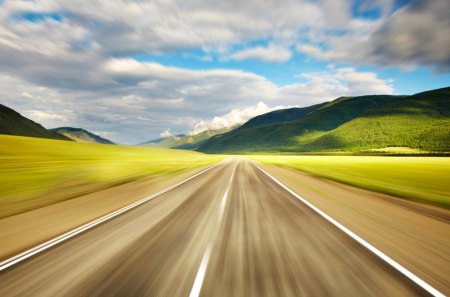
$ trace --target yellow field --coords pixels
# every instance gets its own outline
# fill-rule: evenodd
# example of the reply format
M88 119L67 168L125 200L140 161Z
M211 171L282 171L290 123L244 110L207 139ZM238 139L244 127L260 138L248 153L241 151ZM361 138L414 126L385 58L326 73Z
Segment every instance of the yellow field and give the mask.
M387 148L371 149L367 151L370 152L386 153L393 154L400 154L398 155L405 154L429 154L430 152L418 149L406 147L385 147Z
M91 192L141 178L165 175L170 176L220 161L224 157L217 155L207 155L189 151L93 144L13 136L0 135L0 218L76 197Z
M372 156L251 156L252 159L268 164L292 168L330 179L359 187L410 199L428 202L450 208L450 158L444 157L394 157Z
M0 135L0 218L48 205L135 180L152 177L168 177L220 161L225 156L215 155L207 155L190 151L94 144ZM411 199L426 201L446 207L450 207L450 158L440 157L398 157L364 156L255 156L249 158L265 163L292 168L359 187Z

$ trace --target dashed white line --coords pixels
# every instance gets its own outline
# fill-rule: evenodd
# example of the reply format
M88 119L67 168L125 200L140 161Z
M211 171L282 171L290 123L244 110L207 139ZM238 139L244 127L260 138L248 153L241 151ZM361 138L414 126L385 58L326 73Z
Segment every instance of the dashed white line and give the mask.
M189 297L196 297L200 296L200 294L208 265L215 237L210 240L203 255L193 286L190 293ZM222 198L219 209L219 214L216 227L219 228L221 224L223 217L230 190L235 173L237 165L235 165L231 176L229 181L225 192Z
M21 253L17 255L0 262L0 271L1 271L20 262L48 249L58 244L94 227L99 224L111 219L121 214L139 206L144 203L161 195L193 179L202 174L207 172L220 165L222 163L219 163L209 167L202 171L176 184L149 196L135 202L131 204L97 219L83 225L32 248Z
M416 284L432 295L436 297L445 297L445 295L443 294L400 264L388 256L366 241L343 225L328 215L311 203L293 191L263 169L255 164L251 163L270 178L276 183L292 195L310 208L342 231L374 254L408 278Z
M208 244L208 245L205 251L199 268L192 288L189 296L192 297L196 297L200 295L200 293L205 275L209 260L212 248L212 244Z

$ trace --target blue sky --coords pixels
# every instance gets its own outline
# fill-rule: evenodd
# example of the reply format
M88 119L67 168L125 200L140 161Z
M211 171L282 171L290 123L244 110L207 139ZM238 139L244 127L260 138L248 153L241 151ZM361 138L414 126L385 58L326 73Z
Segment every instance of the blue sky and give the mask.
M195 133L207 129L216 129L242 122L254 116L274 109L292 106L305 106L333 99L343 95L388 94L410 94L450 85L450 30L448 22L449 0L422 1L366 0L283 0L257 1L219 0L215 2L200 0L193 3L178 0L113 2L108 0L50 1L5 0L0 2L0 90L4 103L47 127L72 126L85 128L117 142L131 144L173 133Z
M237 69L256 73L269 79L280 86L281 86L305 80L298 77L297 75L304 72L319 72L325 69L330 65L330 62L317 60L300 53L295 53L292 58L285 62L281 63L267 63L254 59L242 61L228 60L222 60L215 56L211 56L211 59L205 60L201 58L205 56L204 51L198 50L190 50L186 51L180 51L164 54L143 54L133 55L132 57L139 61L148 62L157 62L165 65L198 70L207 69ZM430 67L420 66L413 69L403 69L393 66L394 67L384 66L382 67L366 65L367 66L357 66L357 69L364 72L376 72L380 78L386 80L393 79L394 94L413 94L427 90L440 88L450 86L450 74L447 72L440 72L434 71ZM352 67L352 64L340 63L331 63L336 67Z

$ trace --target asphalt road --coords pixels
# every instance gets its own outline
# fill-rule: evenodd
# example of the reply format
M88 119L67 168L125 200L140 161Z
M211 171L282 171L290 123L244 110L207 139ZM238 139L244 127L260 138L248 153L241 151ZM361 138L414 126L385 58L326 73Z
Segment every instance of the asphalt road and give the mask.
M425 291L307 207L246 160L236 159L221 165L142 205L54 247L0 272L0 296L239 296L427 296Z

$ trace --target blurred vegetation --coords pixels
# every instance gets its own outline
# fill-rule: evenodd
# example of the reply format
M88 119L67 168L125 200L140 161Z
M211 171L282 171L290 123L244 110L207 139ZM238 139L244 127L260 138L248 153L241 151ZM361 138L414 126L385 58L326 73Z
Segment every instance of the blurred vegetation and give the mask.
M253 159L267 164L291 168L362 188L393 195L404 198L426 202L445 207L450 209L450 158L442 157L394 157L372 156L261 156L250 156Z
M76 197L85 194L142 178L165 176L173 175L217 162L224 157L217 155L207 155L190 151L107 145L53 140L15 136L0 135L0 218Z

